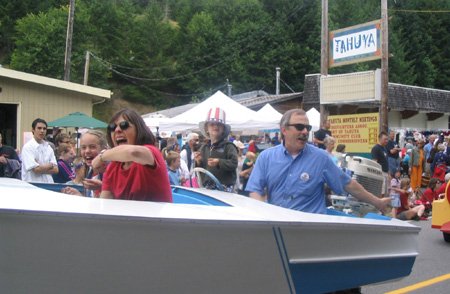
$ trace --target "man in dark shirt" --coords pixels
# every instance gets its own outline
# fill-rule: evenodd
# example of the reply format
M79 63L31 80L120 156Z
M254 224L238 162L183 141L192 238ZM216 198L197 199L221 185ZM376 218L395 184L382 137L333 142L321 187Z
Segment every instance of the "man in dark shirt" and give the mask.
M5 177L5 167L8 163L7 164L7 159L14 159L18 161L19 161L19 158L13 147L7 145L3 145L2 142L2 136L0 132L0 177Z
M389 134L389 140L387 144L386 149L387 150L390 176L393 177L395 173L395 170L400 167L400 160L399 153L401 149L398 144L395 140L395 131L391 130Z
M322 126L318 131L314 133L314 137L313 141L316 145L318 147L322 149L326 149L324 143L323 145L323 140L324 140L326 136L332 136L330 129L329 131L330 125L330 124L329 120L325 120L322 125Z
M371 152L372 160L380 164L382 169L383 177L383 185L381 195L383 198L387 193L389 181L389 166L387 152L386 147L388 143L388 136L386 132L381 132L378 137L379 139L378 143L372 148Z

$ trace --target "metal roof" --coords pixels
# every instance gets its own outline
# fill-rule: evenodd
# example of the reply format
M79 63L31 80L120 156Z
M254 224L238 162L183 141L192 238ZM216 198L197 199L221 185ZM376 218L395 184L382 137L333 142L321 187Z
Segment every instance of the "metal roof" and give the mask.
M1 68L0 66L0 77L3 77L32 83L44 85L46 86L64 89L69 91L73 91L91 95L98 97L105 98L111 98L111 91L107 90L79 84L75 83L46 77L22 72L9 69Z

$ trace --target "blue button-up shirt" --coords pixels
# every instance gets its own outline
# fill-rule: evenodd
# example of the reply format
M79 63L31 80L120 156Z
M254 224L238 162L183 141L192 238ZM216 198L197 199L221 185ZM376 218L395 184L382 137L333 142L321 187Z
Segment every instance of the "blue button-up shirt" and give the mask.
M279 145L265 150L258 157L246 188L250 192L255 192L261 195L264 195L264 188L267 187L268 202L275 205L300 211L325 214L326 210L324 194L325 190L324 184L326 183L333 191L337 195L341 193L346 185L350 182L351 178L339 168L326 151L307 144L295 158L291 155L283 145Z

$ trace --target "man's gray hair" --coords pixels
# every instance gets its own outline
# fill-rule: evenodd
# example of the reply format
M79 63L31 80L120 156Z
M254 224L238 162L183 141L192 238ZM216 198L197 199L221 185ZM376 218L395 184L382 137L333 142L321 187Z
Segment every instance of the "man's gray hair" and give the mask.
M191 133L189 134L188 134L187 138L187 142L188 142L195 139L199 137L199 135L195 133Z
M444 178L444 179L447 184L450 180L450 173L447 173Z
M305 115L306 117L306 112L302 109L292 109L288 111L282 116L282 117L280 121L280 131L281 129L281 127L285 127L288 125L293 114L300 115ZM282 132L281 132L281 136L284 141L284 136Z

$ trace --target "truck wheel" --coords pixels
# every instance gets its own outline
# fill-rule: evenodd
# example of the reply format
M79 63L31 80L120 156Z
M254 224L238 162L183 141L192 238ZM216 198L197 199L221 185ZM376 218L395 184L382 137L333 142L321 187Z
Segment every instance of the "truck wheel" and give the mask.
M450 242L450 234L448 233L443 232L444 239L446 242Z

